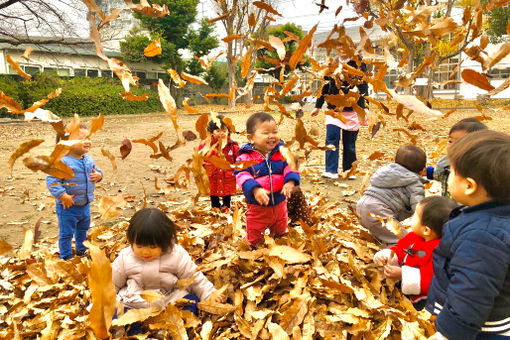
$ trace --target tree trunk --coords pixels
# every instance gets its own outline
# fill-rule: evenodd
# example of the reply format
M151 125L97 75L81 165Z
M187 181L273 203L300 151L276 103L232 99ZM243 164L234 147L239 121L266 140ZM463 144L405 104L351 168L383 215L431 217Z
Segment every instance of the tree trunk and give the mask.
M227 56L228 72L228 76L229 92L231 88L235 87L235 64L233 60L232 42L229 42L227 46ZM233 100L229 100L229 108L235 108L236 102L236 96L234 95L232 99Z
M415 48L413 44L412 47L408 48L409 50L408 60L407 67L407 73L409 74L413 72L414 68ZM412 94L411 87L407 87L405 88L404 89L404 94L408 95L411 94Z

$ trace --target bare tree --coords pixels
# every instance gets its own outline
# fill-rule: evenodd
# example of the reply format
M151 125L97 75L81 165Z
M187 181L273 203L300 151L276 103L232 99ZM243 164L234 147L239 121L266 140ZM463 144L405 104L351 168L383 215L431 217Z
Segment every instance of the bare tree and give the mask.
M26 43L45 45L50 44L56 44L77 45L82 44L84 38L88 38L89 32L89 27L86 20L87 8L81 1L71 0L8 0L0 3L0 42L7 42L14 45Z
M219 17L224 17L221 21L228 35L240 35L241 39L232 40L227 43L227 59L229 88L236 87L235 73L237 60L245 53L251 52L250 59L253 60L256 51L253 47L250 51L249 47L254 39L262 39L266 29L269 25L271 21L268 16L266 10L250 5L251 1L247 0L214 0L216 5L216 11ZM229 107L235 107L236 100L234 95L233 100L229 102ZM249 25L249 17L253 15L255 25ZM267 1L265 2L274 7L277 1ZM251 91L248 95L248 104L252 98Z

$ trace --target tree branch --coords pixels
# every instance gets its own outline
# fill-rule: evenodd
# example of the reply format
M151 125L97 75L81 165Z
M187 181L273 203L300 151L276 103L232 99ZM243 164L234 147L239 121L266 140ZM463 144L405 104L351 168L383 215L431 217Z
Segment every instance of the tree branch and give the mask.
M0 3L0 9L6 8L16 3L20 2L20 0L9 0L3 3Z

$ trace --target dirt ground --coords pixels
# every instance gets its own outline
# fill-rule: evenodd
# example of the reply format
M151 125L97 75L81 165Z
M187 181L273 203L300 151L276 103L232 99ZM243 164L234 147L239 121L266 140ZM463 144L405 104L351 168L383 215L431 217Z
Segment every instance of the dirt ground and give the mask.
M148 207L163 204L184 205L196 192L195 185L191 183L188 190L167 189L165 179L172 178L177 169L188 159L200 141L196 140L171 152L173 162L161 158L156 160L149 158L152 149L142 144L133 144L132 152L125 160L121 160L119 148L123 139L149 138L163 131L162 141L167 147L176 141L175 132L168 116L164 114L113 116L105 117L104 127L92 137L93 146L90 154L104 174L104 179L96 188L96 196L121 194L131 197L129 204L120 215L109 220L98 219L97 200L92 205L93 226L115 223L120 219L130 217L136 207L143 204L145 190ZM0 123L0 169L4 169L0 176L0 238L18 248L23 240L23 228L32 227L41 219L40 229L43 237L55 237L58 232L57 218L54 212L54 200L46 188L44 172L35 173L23 166L22 159L28 155L49 154L54 147L55 133L50 125L40 122L9 121ZM391 116L383 116L386 123L372 140L367 127L362 127L359 134L357 145L360 172L357 180L330 180L319 177L324 168L324 152L319 150L312 151L307 161L301 165L302 179L302 188L310 198L320 193L341 204L355 204L364 178L369 176L377 167L391 162L398 146L409 143L409 138L393 129L409 126L414 120L427 131L414 130L418 144L426 149L430 164L433 165L442 154L435 154L438 145L445 140L450 126L461 118L478 115L476 110L458 110L447 118L438 120L412 115L408 122L401 120L397 121ZM11 177L7 165L8 159L20 144L29 140L41 138L46 141L16 161ZM488 109L485 113L494 119L485 122L490 128L510 132L510 119L508 111ZM245 121L250 114L260 110L262 106L255 106L248 110L241 106L234 112L224 113L232 119L237 130L244 130ZM322 114L314 118L310 116L311 106L305 109L305 126L310 130L314 125L320 133L315 139L323 143L325 136L324 118ZM178 122L182 130L193 129L198 116L179 111ZM280 129L282 139L288 141L294 134L294 121L285 119ZM109 159L101 154L101 147L108 149L117 157L118 171L114 173ZM371 161L367 158L375 151L384 152L384 157ZM200 108L204 113L210 108L220 113L229 110L223 106ZM232 135L242 145L247 139L243 136ZM85 123L92 118L84 118ZM159 191L155 185L156 177ZM242 199L240 194L236 199Z

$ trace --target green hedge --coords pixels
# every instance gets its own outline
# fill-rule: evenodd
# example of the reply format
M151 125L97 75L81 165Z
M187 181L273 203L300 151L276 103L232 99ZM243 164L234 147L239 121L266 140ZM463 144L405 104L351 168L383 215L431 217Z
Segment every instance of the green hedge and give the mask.
M0 77L0 88L5 94L14 98L25 108L29 107L32 103L44 98L57 88L62 87L62 94L58 97L50 100L43 108L51 111L61 117L71 116L76 113L82 116L104 114L131 114L164 111L156 91L131 87L131 92L136 95L147 93L150 98L146 101L126 101L120 95L124 90L118 78L85 78L81 77L69 78L62 78L46 73L36 74L32 79L16 82L12 77L6 76ZM5 109L1 109L0 114L5 117L14 117L7 113ZM17 115L20 119L23 115Z

